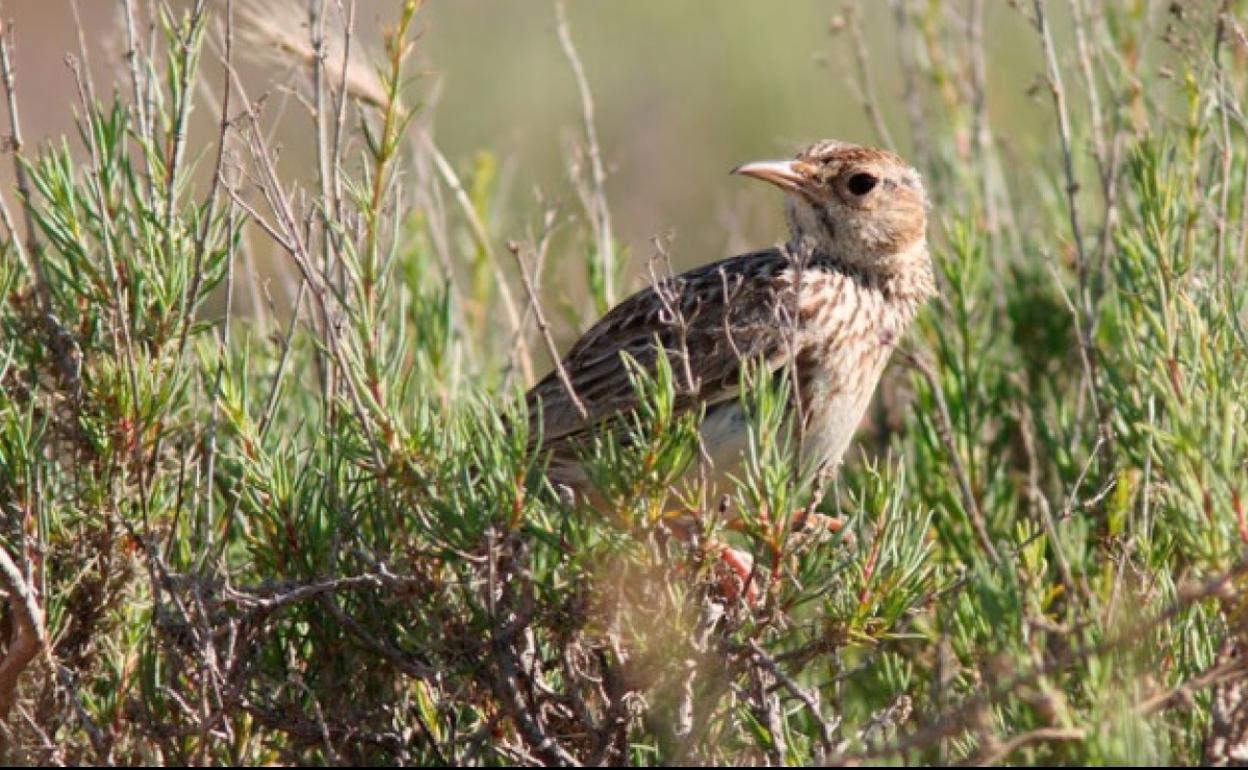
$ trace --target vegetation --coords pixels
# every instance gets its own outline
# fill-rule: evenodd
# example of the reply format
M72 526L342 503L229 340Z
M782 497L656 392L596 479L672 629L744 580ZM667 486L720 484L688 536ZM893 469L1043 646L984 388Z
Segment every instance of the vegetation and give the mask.
M679 481L698 449L694 422L672 415L673 372L635 380L645 404L627 446L602 441L594 453L595 505L566 499L544 481L543 458L528 452L521 392L548 363L552 326L585 324L637 283L613 232L590 84L560 5L555 24L584 109L578 144L568 152L573 206L510 207L494 156L448 159L418 122L425 85L411 62L423 11L414 0L398 4L381 52L344 49L351 16L338 3L308 2L306 37L271 28L227 2L158 10L153 51L130 0L123 0L131 69L104 89L78 68L78 136L37 148L24 146L8 36L0 50L18 184L3 196L0 275L0 754L7 763L591 764L864 762L1069 764L1226 762L1247 737L1246 668L1248 357L1243 290L1248 252L1248 55L1243 2L1014 3L1035 38L1035 94L1050 110L1045 142L1013 143L985 110L984 5L893 0L906 123L890 126L929 183L942 298L927 308L891 370L855 458L821 497L793 477L775 389L742 383L755 422L749 471L727 507ZM298 186L283 170L267 130L270 105L232 73L243 25L306 69L304 138L315 154L315 182ZM749 549L758 565L753 603L727 583L712 542ZM847 536L816 537L791 527L792 512L813 506L848 518ZM280 255L290 303L263 298L256 265L268 248ZM879 143L892 144L864 55L855 79ZM560 317L542 284L553 276L584 285L587 301ZM191 108L216 115L218 135L203 151L187 146ZM861 54L859 18L834 19L836 41ZM669 512L693 502L695 537L674 538Z

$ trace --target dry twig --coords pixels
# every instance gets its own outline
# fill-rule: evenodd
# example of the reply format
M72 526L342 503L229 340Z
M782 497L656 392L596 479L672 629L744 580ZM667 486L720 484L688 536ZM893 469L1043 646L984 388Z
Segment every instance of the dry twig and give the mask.
M45 649L46 637L42 612L36 594L6 550L0 547L0 586L5 593L14 618L14 628L3 658L0 662L0 721L6 720L16 701L17 686L21 674L40 651Z

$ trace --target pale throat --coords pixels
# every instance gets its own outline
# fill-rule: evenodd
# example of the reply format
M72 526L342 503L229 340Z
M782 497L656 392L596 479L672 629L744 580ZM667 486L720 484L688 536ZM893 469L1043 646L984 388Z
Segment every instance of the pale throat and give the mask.
M924 230L920 228L914 238L886 252L870 248L867 244L873 240L870 226L857 228L835 221L826 209L789 195L785 202L785 212L790 238L787 245L796 253L818 253L868 273L876 274L885 279L913 273L917 282L924 285L914 287L920 295L929 295L934 292L931 275L931 270Z
M784 208L786 221L788 227L791 245L804 249L809 249L831 255L837 246L835 224L822 208L817 208L808 202L798 200L793 194L786 195Z

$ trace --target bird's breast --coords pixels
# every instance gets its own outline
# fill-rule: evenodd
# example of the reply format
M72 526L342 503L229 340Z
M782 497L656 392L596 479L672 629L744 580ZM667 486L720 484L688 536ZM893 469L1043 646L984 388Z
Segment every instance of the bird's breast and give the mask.
M872 344L865 345L859 354L851 356L852 362L844 362L810 374L800 390L802 418L799 424L801 451L804 464L813 469L840 462L852 439L870 402L892 348Z
M808 321L802 330L805 343L794 359L798 386L795 407L799 412L798 426L803 464L815 469L839 463L848 447L870 402L890 355L913 316L913 309L892 302L873 286L860 284L851 278L834 276L829 280L813 280L802 298L802 316Z

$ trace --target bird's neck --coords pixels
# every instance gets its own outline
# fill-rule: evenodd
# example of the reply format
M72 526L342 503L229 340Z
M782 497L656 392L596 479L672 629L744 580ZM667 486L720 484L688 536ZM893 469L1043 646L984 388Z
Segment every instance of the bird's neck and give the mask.
M916 303L920 303L937 295L937 287L933 268L925 238L914 242L911 246L886 260L881 271L886 292L897 299Z
M880 291L886 300L917 305L937 294L935 277L925 239L917 240L906 248L890 256L865 260L848 259L833 249L827 249L807 238L794 238L787 243L785 250L792 261L799 265L834 270L867 287Z

